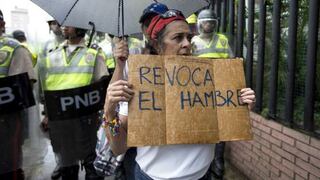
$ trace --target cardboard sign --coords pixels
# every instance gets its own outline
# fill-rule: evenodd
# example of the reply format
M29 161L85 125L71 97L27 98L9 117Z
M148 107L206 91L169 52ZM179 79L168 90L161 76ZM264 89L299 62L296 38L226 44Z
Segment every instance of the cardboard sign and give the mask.
M32 106L35 105L35 102L30 82L29 77L27 73L24 73L12 76L8 76L4 78L0 78L0 114L5 114L22 110Z
M128 130L128 146L141 146L175 144L208 144L223 141L247 140L252 138L247 105L241 104L239 98L240 90L245 87L245 83L243 67L243 61L240 59L226 59L216 60L193 57L174 56L129 55L129 82L133 84L135 94L129 105Z
M51 121L57 121L62 120L73 119L85 116L88 116L98 112L99 110L103 109L104 102L105 100L106 90L111 79L111 75L103 78L99 81L89 85L77 88L70 89L64 90L48 91L44 91L47 112L48 114L48 119Z

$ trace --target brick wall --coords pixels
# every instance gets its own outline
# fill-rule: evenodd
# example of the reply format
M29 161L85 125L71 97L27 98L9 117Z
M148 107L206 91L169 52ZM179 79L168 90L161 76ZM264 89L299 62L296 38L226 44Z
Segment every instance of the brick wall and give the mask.
M254 113L250 113L253 129L253 141L240 141L227 143L226 158L245 175L250 179L258 180L263 179L269 180L270 179L301 179L320 180L320 140L286 127L274 121L265 119L259 115Z

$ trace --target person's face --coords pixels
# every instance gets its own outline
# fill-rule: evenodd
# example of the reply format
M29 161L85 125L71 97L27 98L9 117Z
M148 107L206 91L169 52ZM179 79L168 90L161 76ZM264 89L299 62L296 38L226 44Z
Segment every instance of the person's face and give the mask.
M50 29L51 31L52 29L52 32L56 35L61 35L62 33L62 32L61 28L57 22L58 21L51 21L49 25Z
M201 24L202 28L204 33L210 33L214 32L215 25L215 21L213 20L209 20L207 21L203 21Z
M189 27L187 23L183 21L174 21L167 25L163 35L162 43L158 46L160 46L158 49L159 54L164 55L191 55L191 43L190 43L192 36Z
M68 39L76 37L76 29L74 27L66 26L61 29L64 31L62 31L65 38Z

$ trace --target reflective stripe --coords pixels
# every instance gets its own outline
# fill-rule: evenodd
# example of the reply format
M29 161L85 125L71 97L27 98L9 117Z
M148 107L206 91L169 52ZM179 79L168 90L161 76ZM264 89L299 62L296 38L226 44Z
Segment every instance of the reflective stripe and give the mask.
M197 57L210 58L229 58L229 54L225 53L205 53L207 54L202 54Z
M108 60L107 58L106 64L108 68L115 68L115 63L114 58L109 58Z
M221 49L213 47L210 48L197 50L193 53L193 54L197 56L204 54L211 53L227 53L228 55L228 49Z
M80 49L77 53L76 56L72 58L71 63L70 65L73 66L78 66L78 65L82 58L85 54L87 51L87 49L85 48Z
M83 67L79 66L74 67L70 66L65 67L63 66L61 67L51 67L47 69L47 73L52 74L61 74L78 73L93 73L94 71L94 67L90 66Z

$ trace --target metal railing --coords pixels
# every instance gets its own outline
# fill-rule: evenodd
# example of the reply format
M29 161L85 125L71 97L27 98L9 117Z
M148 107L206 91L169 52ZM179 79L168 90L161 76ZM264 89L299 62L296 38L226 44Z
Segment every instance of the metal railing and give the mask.
M315 113L320 114L320 110L315 109L315 103L320 103L316 96L316 81L316 70L320 71L315 67L320 67L319 63L319 55L317 52L319 41L319 0L309 0L307 5L308 13L301 14L298 0L275 0L271 1L261 0L213 0L214 9L220 20L220 32L225 33L229 37L229 41L237 57L244 57L245 61L246 80L247 85L255 90L257 99L255 109L256 112L265 115L267 118L279 121L292 127L296 127L316 135L320 135L320 119L315 120ZM306 16L308 20L307 28L305 28L306 44L306 58L303 59L305 66L304 91L297 93L297 73L302 68L297 65L298 28L304 28L299 26L298 19L300 15ZM295 113L297 107L295 101L297 98L303 98L302 111ZM270 58L266 59L266 41L269 37L271 44L269 50L271 53ZM268 22L271 26L266 26L267 12L267 6L271 9ZM301 120L298 122L295 114L303 113ZM285 74L285 79L281 85L279 76ZM283 7L284 3L288 7L288 11L284 12ZM279 62L284 62L285 66L280 69ZM283 13L288 17L288 21L284 22ZM272 28L271 33L266 33L267 28ZM288 32L284 38L284 29L288 29ZM285 53L280 53L280 49L285 49ZM286 46L282 45L280 41L285 41ZM246 53L244 56L244 49L246 49Z

